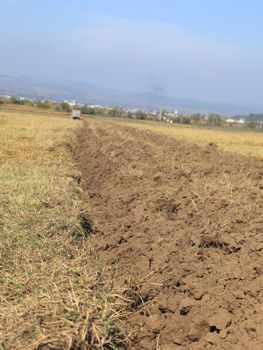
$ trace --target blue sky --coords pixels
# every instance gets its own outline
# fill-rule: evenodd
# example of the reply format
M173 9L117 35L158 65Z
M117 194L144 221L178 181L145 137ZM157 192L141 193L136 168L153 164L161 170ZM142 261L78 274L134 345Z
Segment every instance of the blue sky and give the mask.
M151 91L173 96L220 102L229 102L247 105L263 105L261 87L263 79L263 24L262 20L263 8L263 1L255 0L125 0L0 0L0 30L2 34L0 42L0 74L24 75L43 80L67 80L82 81L104 87L136 92Z

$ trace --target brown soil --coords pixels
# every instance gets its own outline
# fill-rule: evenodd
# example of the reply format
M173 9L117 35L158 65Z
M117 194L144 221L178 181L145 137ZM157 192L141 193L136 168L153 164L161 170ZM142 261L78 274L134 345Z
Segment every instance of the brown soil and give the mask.
M219 152L214 144L202 148L122 124L98 121L90 121L80 133L77 160L82 173L83 184L90 198L92 216L98 233L91 238L100 256L106 264L116 268L119 281L131 276L148 276L142 291L144 302L137 306L126 321L127 330L131 332L131 349L231 349L263 349L263 161Z

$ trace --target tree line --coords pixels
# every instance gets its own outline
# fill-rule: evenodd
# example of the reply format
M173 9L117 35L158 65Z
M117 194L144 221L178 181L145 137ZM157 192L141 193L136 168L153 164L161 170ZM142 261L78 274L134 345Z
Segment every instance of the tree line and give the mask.
M128 110L118 107L94 107L89 105L73 106L73 107L67 102L58 103L51 100L34 100L23 98L14 97L8 98L4 97L0 97L0 104L9 104L29 106L33 106L45 109L53 109L57 111L69 113L74 109L80 109L83 115L96 116L106 116L114 118L126 118L142 120L157 120L165 122L175 123L188 125L192 124L199 125L222 126L226 126L226 121L227 117L216 113L210 113L207 115L199 113L185 114L173 114L164 110L159 113L157 112L148 112L140 110ZM236 115L231 119L238 120L242 119L247 122L242 126L254 129L263 129L263 113L259 114L252 113L248 115ZM233 126L231 123L227 126Z

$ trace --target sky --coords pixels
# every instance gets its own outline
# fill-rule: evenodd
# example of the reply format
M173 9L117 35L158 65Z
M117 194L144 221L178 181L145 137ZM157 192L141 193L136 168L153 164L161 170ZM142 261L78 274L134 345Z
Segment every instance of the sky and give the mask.
M263 19L263 0L95 0L0 0L0 74L7 74L15 76L27 76L44 81L81 81L101 87L134 92L142 92L147 91L180 98L189 98L210 102L235 103L240 105L263 106L262 90L263 74Z

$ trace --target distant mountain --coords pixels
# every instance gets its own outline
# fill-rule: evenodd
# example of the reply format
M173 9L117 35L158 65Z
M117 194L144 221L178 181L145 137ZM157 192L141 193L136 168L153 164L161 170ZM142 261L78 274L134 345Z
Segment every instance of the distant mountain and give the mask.
M256 113L261 113L263 109L232 105L230 104L215 103L198 101L190 99L183 99L161 95L149 92L139 93L132 93L128 92L102 88L82 82L71 82L64 80L42 82L25 76L15 77L8 75L0 75L0 95L23 96L27 98L46 99L53 99L59 102L65 99L72 99L76 100L80 103L97 104L133 108L139 108L147 110L163 108L169 110L177 110L182 113L189 113L198 112L203 113L216 112L222 114L228 115Z

